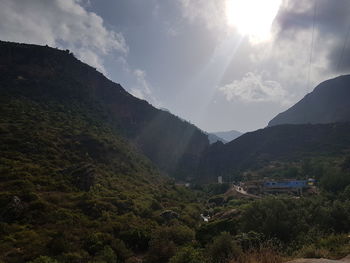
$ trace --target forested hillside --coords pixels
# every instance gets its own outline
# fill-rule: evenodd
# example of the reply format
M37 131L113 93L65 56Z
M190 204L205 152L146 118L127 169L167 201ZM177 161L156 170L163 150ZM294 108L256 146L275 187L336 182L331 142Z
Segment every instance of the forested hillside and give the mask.
M0 261L9 262L26 262L42 256L49 256L63 262L124 262L140 253L145 254L157 245L155 233L166 231L184 236L175 246L190 242L194 233L188 226L195 226L200 209L200 204L191 204L201 198L196 194L176 185L167 177L161 175L155 165L151 163L133 143L121 136L130 130L132 134L136 130L117 125L117 119L108 112L109 108L98 103L103 97L103 91L93 92L93 87L99 87L104 83L114 85L95 72L101 78L93 81L86 74L86 80L77 81L74 71L85 70L89 72L93 70L86 66L81 67L80 63L71 69L66 68L69 61L76 61L72 56L63 52L39 47L18 46L18 55L10 55L16 52L16 45L5 44L1 49L0 72L1 70L0 123ZM122 99L141 103L140 107L153 108L145 102L138 101L116 86L112 86L108 97L124 94ZM125 115L126 120L121 119L119 124L135 125L129 112ZM170 220L176 220L170 228L165 225ZM169 115L182 126L186 124ZM95 100L98 92L101 99ZM92 86L85 86L85 81Z
M284 162L299 162L308 158L321 157L341 157L350 153L350 123L336 123L332 124L323 124L313 125L309 124L301 125L281 125L267 128L244 134L232 142L225 144L218 142L214 144L203 154L200 166L201 180L215 181L213 177L221 175L226 177L238 175L241 172L248 170L261 168L277 161Z

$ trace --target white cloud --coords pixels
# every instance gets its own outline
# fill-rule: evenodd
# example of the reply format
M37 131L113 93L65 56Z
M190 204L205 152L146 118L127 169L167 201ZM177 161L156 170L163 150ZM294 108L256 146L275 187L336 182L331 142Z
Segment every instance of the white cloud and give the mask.
M224 13L225 3L224 1L210 0L177 0L179 1L183 17L187 19L191 22L198 21L205 24L208 29L216 29L214 30L222 29L222 26L226 23Z
M0 0L0 39L5 40L19 42L38 44L46 44L53 46L70 49L81 59L85 62L90 64L106 74L103 64L103 56L107 55L113 51L117 51L121 54L127 54L128 48L122 34L109 30L104 26L102 18L94 13L84 9L83 4L88 4L88 2L83 2L80 0L49 0L51 1L37 0L26 1L18 0Z
M138 69L137 69L133 71L133 75L135 76L137 84L137 86L131 89L130 92L134 96L144 100L146 100L155 106L159 107L160 105L159 101L153 96L151 86L147 80L146 77L146 72L142 70Z
M278 82L270 80L266 80L263 74L256 74L252 72L248 72L241 80L234 80L233 82L222 87L218 90L222 91L228 101L232 101L236 99L241 101L250 103L253 102L273 102L278 103L282 105L289 105L290 103L287 93Z
M146 99L150 94L151 96L151 91L149 87L149 85L146 79L146 73L143 71L139 69L135 69L133 73L136 78L137 82L137 87L132 89L131 92L133 95L141 99Z

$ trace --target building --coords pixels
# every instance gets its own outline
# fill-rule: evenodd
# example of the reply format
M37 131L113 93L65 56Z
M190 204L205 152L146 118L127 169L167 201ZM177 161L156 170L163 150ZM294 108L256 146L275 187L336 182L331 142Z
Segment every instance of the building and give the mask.
M218 176L218 184L222 184L223 183L223 179L222 176Z
M244 190L251 194L276 194L280 193L295 194L301 195L304 191L314 187L315 183L315 179L302 180L288 179L283 179L279 180L264 180L248 181L241 184Z

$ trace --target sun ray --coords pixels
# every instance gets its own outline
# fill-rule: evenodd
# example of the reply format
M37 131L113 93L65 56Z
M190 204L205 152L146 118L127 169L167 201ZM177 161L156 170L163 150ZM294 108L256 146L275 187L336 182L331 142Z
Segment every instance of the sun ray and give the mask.
M268 0L264 1L260 0L226 0L226 4L225 8L227 25L233 27L242 35L248 36L252 43L257 43L262 42L268 40L270 36L270 32L271 26L278 12L279 8L281 4L281 0Z

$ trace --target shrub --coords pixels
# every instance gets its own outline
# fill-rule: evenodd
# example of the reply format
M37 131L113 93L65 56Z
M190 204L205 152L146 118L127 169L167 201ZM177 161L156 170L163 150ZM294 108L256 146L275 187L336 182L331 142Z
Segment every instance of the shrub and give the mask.
M169 260L169 263L201 263L205 262L205 260L203 254L202 255L201 251L197 250L192 247L185 247L181 249Z
M230 234L226 232L222 232L219 236L215 237L212 243L207 247L208 249L208 255L210 259L210 262L217 263L223 263L227 262L232 259L236 258L241 254L241 250L239 246L235 242Z
M242 227L244 232L252 231L264 234L267 238L277 238L284 242L288 242L300 232L307 229L302 219L304 215L301 207L296 207L297 202L289 199L279 198L268 198L253 202L243 213L241 220Z
M179 225L172 225L174 226L162 227L158 228L154 233L149 243L149 249L147 258L147 262L167 262L170 258L174 256L176 251L177 246L180 246L188 244L194 239L194 231L189 228L185 226Z
M102 251L101 250L95 258L95 259L97 262L110 263L115 263L117 260L117 256L114 252L112 248L108 246L105 246Z

